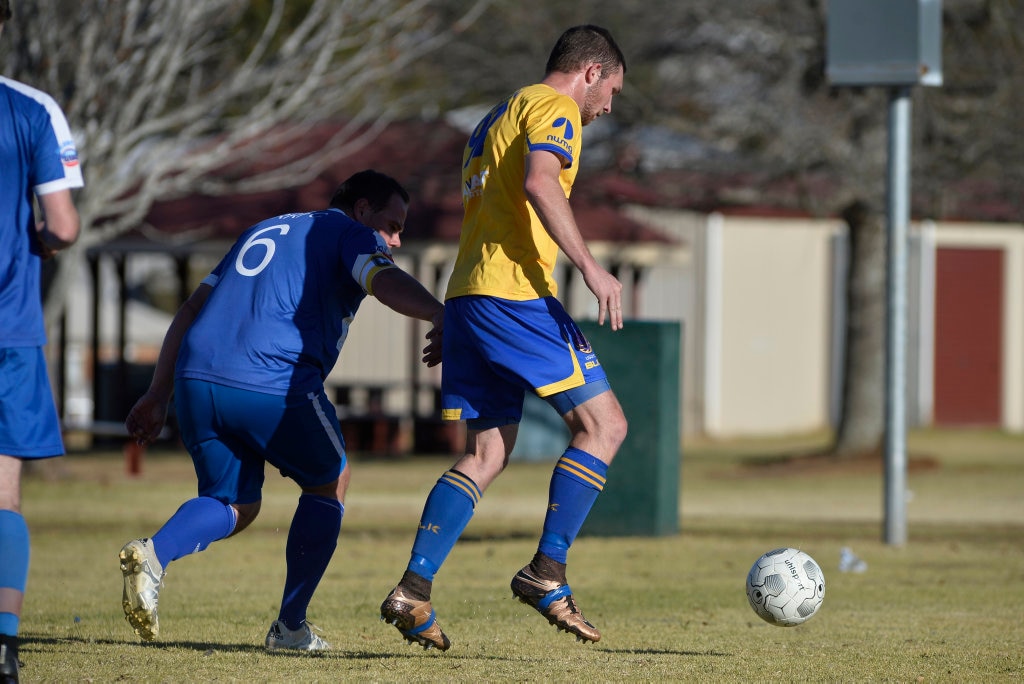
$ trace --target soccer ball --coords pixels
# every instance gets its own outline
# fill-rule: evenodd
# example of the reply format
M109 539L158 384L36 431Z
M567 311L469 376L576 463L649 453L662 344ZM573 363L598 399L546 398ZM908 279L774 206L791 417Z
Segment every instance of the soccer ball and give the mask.
M820 566L807 554L795 548L780 548L768 552L758 558L749 571L746 582L747 597L751 606L760 617L772 625L781 626L795 626L808 620L820 609L825 591L825 578Z

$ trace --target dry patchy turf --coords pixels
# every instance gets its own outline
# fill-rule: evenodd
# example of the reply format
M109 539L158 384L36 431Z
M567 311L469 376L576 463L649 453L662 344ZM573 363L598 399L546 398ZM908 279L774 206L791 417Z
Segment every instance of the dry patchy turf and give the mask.
M881 543L881 482L876 471L776 473L754 478L749 462L779 454L779 444L695 446L684 455L680 507L681 533L670 537L579 538L570 555L569 578L581 607L604 634L599 644L580 645L511 597L507 582L536 548L551 464L513 463L482 499L474 519L436 580L433 603L454 647L444 654L407 646L394 629L378 620L377 606L403 571L424 495L450 462L426 457L384 462L356 459L338 551L309 611L334 650L319 656L269 655L262 648L263 635L276 614L284 575L283 548L298 491L289 482L268 473L264 510L249 531L171 565L161 600L161 639L154 644L140 644L122 617L117 552L126 539L151 534L194 490L189 460L178 452L150 453L140 478L127 477L118 454L74 454L27 478L23 504L33 538L32 566L22 622L24 681L436 681L836 680L902 681L1019 681L1024 672L1024 441L1003 435L928 432L912 436L914 448L935 459L935 467L910 473L909 543L900 549ZM827 578L826 600L818 616L796 628L775 628L761 621L748 607L743 588L746 571L759 554L778 546L798 546L821 563ZM839 549L848 545L869 564L864 574L838 572Z

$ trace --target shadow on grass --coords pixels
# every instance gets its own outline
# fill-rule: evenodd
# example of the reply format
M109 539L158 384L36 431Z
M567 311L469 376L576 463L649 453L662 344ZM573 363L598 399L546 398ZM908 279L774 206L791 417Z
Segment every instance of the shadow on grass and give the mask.
M624 655L639 655L643 656L658 655L699 657L733 657L734 654L722 652L714 650L700 651L675 650L671 649L616 649L598 648L597 650L611 654Z
M671 656L706 657L732 657L733 654L713 650L703 651L693 651L666 649L619 649L603 648L594 646L592 650L615 655L656 656L660 655ZM437 656L449 660L480 661L507 661L522 662L524 658L520 655L510 656L491 654L470 653L444 653L437 651ZM400 652L381 653L351 652L349 657L372 659L378 659L382 657L393 658L422 658L421 649L417 648L408 653ZM545 660L546 656L539 655L537 660Z
M307 659L311 658L379 660L383 657L390 657L394 654L362 651L351 651L336 649L318 652L286 651L269 652L262 644L252 643L241 644L183 641L134 642L117 639L99 639L73 636L65 637L38 637L23 633L21 639L21 653L30 657L35 647L46 646L66 647L70 644L111 646L118 647L135 646L139 648L160 650L179 649L189 650L211 655L218 653L236 653L265 654L274 658L292 658Z
M109 646L121 648L128 646L158 650L183 649L210 655L225 653L263 654L276 659L328 659L377 661L393 658L425 658L422 647L403 651L381 651L349 650L334 648L328 651L310 652L284 650L268 652L262 644L250 643L240 644L182 641L131 642L119 639L102 639L73 636L64 637L38 636L23 633L21 639L21 654L31 659L40 647L47 646L67 648L70 643L85 646ZM515 656L445 653L429 649L433 653L447 660L466 661L520 661L521 657ZM683 655L721 655L713 653L695 653L649 650L615 651L609 653L631 653L641 655L670 654Z
M65 646L70 643L74 643L86 645L105 645L122 647L134 645L141 648L154 649L180 648L201 651L246 652L266 652L265 648L261 645L249 643L245 644L232 644L186 641L160 641L150 642L132 641L121 639L109 639L75 636L60 637L38 636L23 632L20 638L21 642L20 651L25 652L31 652L34 645L46 645ZM296 653L296 655L309 655Z

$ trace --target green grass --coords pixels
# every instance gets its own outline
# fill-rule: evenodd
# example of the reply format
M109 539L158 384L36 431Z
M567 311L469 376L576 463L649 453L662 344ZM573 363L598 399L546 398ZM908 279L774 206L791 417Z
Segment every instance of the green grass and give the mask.
M454 647L444 654L407 646L393 628L378 621L377 607L403 571L423 499L450 460L355 461L339 548L308 613L335 649L321 656L268 655L261 642L277 611L284 575L283 548L298 489L269 471L263 511L249 531L171 565L161 599L161 638L156 644L140 644L122 617L117 552L126 539L151 534L195 490L189 459L180 452L149 453L141 477L128 478L119 454L74 454L52 463L25 482L23 507L33 535L32 567L22 621L23 681L661 681L1020 681L1024 668L1024 438L984 432L923 432L910 435L910 453L931 459L908 475L908 544L898 548L882 543L882 477L876 463L794 472L760 466L783 454L815 447L817 438L771 442L687 445L682 467L680 534L672 537L579 538L570 555L569 577L580 605L604 635L599 644L580 645L509 596L508 579L533 554L544 511L550 464L514 463L483 497L476 516L435 582L434 604ZM827 575L826 599L818 616L796 628L775 628L760 621L748 607L742 585L749 566L763 551L783 545L800 547L818 560ZM870 565L864 574L841 574L836 568L842 546L849 546Z

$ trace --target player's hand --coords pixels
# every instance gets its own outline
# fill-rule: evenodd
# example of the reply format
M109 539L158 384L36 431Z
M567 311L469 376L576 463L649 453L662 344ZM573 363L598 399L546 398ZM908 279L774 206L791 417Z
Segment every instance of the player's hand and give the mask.
M428 345L422 349L423 354L422 361L429 367L433 367L441 363L442 359L443 333L444 320L443 310L433 317L433 323L434 327L426 334Z
M433 328L426 336L430 343L422 350L423 354L422 361L429 367L433 367L442 363L442 344L443 332Z
M599 303L598 324L603 325L607 317L611 330L615 331L623 328L622 307L622 283L605 269L597 268L583 276L587 286L596 297Z
M39 223L36 230L32 232L30 248L30 252L38 256L45 261L54 257L59 250L47 246L44 241L42 235L42 229L44 224Z
M125 426L129 436L142 446L154 441L159 435L166 421L169 404L168 400L151 391L147 391L134 405L125 421Z

